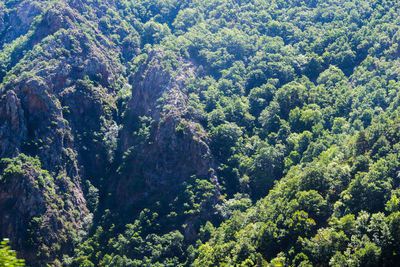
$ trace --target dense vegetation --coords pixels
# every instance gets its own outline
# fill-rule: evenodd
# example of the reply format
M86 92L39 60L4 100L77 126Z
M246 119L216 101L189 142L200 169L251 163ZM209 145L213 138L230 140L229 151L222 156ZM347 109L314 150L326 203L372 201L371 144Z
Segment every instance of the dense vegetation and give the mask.
M18 266L25 266L24 261L22 260L17 259L16 254L16 252L12 250L11 249L9 246L9 240L5 239L1 241L0 246L0 266L7 266L11 267Z
M3 90L9 90L12 81L26 78L18 76L23 69L32 69L31 73L21 72L28 77L46 75L40 72L63 58L81 57L99 41L94 37L93 25L107 41L108 59L123 69L115 84L108 83L101 75L87 76L77 80L75 87L82 95L95 98L107 108L100 118L74 123L71 131L92 152L101 142L105 148L95 155L83 154L88 162L101 161L108 169L97 177L82 177L88 209L93 215L80 233L74 235L73 245L57 263L72 266L265 266L393 266L400 262L400 19L400 2L388 0L349 0L343 1L301 0L186 0L137 0L94 1L70 2L71 8L78 4L86 23L75 23L80 35L72 34L74 30L60 29L34 45L44 16L38 16L27 33L1 46L0 69ZM135 89L129 79L143 75L141 67L152 64L152 53L162 54L161 71L179 79L182 65L188 65L193 75L188 77L183 92L187 97L187 108L175 130L177 136L183 139L196 127L198 134L195 138L207 140L215 166L218 183L203 177L184 177L185 182L172 183L158 192L151 192L128 208L118 198L113 181L127 177L133 172L129 162L142 160L141 153L154 142L151 136L172 112L167 97L160 98L158 103L162 106L161 119L155 123L152 117L132 115L128 107ZM48 143L32 138L22 152L35 157ZM138 176L127 185L131 194L136 195L147 189L144 177ZM20 169L18 161L29 156L20 156L15 159L3 159L2 164L10 164L0 177L0 183L10 170ZM121 148L118 131L129 132L131 138L128 151ZM72 48L46 51L68 38ZM4 11L10 13L20 1L4 1ZM42 176L52 183L60 179L56 172ZM80 106L63 106L66 118ZM104 91L116 87L115 99L106 98ZM46 10L51 10L64 3L50 3Z

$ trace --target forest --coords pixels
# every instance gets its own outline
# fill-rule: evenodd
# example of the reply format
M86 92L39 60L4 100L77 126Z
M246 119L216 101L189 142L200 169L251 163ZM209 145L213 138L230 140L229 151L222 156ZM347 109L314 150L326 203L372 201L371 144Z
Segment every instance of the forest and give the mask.
M4 239L0 246L0 266L229 266L396 266L400 259L400 2L393 0L67 0L0 0L0 238Z

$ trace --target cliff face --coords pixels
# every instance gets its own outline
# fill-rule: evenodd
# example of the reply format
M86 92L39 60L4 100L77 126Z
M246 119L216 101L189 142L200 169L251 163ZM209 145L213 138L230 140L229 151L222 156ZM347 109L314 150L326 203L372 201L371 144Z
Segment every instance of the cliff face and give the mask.
M70 177L74 177L80 174L84 169L80 169L76 162L77 158L84 159L89 163L96 166L89 166L90 175L95 175L103 172L105 162L96 162L96 153L105 154L107 149L104 144L98 144L95 135L107 132L110 127L114 125L113 120L116 114L114 101L116 84L116 80L124 69L109 51L118 51L111 47L111 43L94 28L83 32L75 27L75 23L85 23L90 25L78 12L67 5L61 3L49 9L39 18L36 26L25 37L21 49L29 50L34 44L40 42L33 50L20 60L16 57L9 62L9 71L4 79L1 88L3 95L0 108L5 111L0 115L1 131L0 135L1 145L0 156L5 157L16 156L19 152L23 152L39 156L45 169L58 172L65 170ZM94 152L89 155L86 151L92 148ZM88 32L94 32L92 36Z
M153 203L163 194L171 192L186 181L193 181L194 177L211 180L217 190L218 186L214 163L208 144L209 139L199 119L192 115L189 96L184 92L188 81L195 77L196 67L180 58L175 58L176 65L168 65L167 54L161 50L152 51L145 62L131 76L129 64L124 61L139 51L134 40L118 45L129 33L122 27L107 29L99 20L114 3L110 1L98 8L95 4L88 13L86 1L64 1L60 2L40 1L10 1L0 4L0 45L2 49L0 71L0 155L3 159L0 170L0 237L9 237L13 245L31 265L56 264L63 254L70 254L90 218L87 199L88 181L100 190L104 203L110 202L106 194L110 193L118 211L134 210L138 212L137 203ZM132 95L123 106L119 106L118 90L132 87ZM115 40L111 32L119 33L120 40ZM194 230L189 228L190 235L195 235ZM213 199L218 201L217 192ZM175 197L172 192L168 199Z
M25 125L23 110L21 106L21 101L13 90L11 90L6 92L3 96L1 100L0 124L2 125L0 135L1 141L1 148L2 154L7 154L14 155L18 153L17 149L20 145L20 141L26 136L26 123Z
M40 265L56 259L61 253L69 253L71 249L71 241L77 237L76 229L82 228L84 220L89 214L86 206L86 202L80 187L64 174L53 177L46 171L42 169L39 160L21 154L13 159L3 159L0 163L0 207L2 215L0 219L0 233L4 236L11 236L16 249L21 250L21 256L30 262Z
M195 70L193 65L177 57L175 66L165 66L165 53L161 51L153 51L145 62L130 80L132 87L132 96L128 103L125 118L124 126L121 132L121 150L125 155L120 170L122 174L117 183L116 195L119 203L124 207L134 206L135 201L146 197L153 198L157 195L166 194L173 187L191 179L193 175L199 178L212 179L217 188L218 182L213 170L214 164L208 144L209 140L207 135L199 121L189 110L189 98L185 91L188 81L195 76Z
M35 17L41 14L44 9L41 2L23 1L9 1L5 4L3 0L0 4L0 27L1 35L0 39L2 44L11 42L22 35L27 33ZM6 8L11 12L4 12ZM11 26L19 26L17 27L9 27Z
M115 107L116 82L124 68L110 51L119 51L95 27L87 28L86 32L76 28L79 23L94 26L85 19L75 7L62 2L50 5L40 2L24 1L16 5L7 7L9 12L4 16L5 4L0 4L0 37L1 43L13 43L18 49L9 52L2 63L3 81L0 87L0 158L11 158L14 165L21 170L16 173L7 173L9 166L5 163L0 173L2 177L0 189L0 237L9 237L13 245L30 264L39 265L57 259L70 252L86 217L89 215L83 191L87 179L98 186L98 181L103 177L110 163L108 154L113 154L114 147L105 136L116 135L115 131L116 105ZM20 158L21 153L36 157L40 160L40 165L33 165ZM43 180L45 184L37 186L38 180Z

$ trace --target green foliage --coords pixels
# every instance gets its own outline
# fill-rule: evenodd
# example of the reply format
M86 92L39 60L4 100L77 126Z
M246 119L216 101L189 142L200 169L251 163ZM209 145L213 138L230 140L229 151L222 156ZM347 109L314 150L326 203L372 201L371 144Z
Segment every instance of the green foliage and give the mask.
M177 266L181 265L208 266L216 265L237 266L356 266L397 265L400 255L399 175L400 171L400 79L398 66L400 31L398 16L399 1L381 1L219 0L199 1L118 0L114 1L70 1L71 16L59 16L72 25L43 36L46 13L57 9L50 6L29 27L9 41L13 28L2 28L0 59L1 90L20 88L13 81L40 80L59 64L74 68L68 80L54 87L54 96L63 95L69 90L89 101L95 99L95 105L82 120L70 125L79 132L64 143L78 143L83 165L93 167L93 162L106 165L109 172L121 177L134 168L149 168L153 166L131 166L131 158L143 159L147 155L138 153L138 147L151 147L151 137L157 126L157 118L142 116L133 120L127 112L140 79L139 72L155 51L162 51L161 68L179 84L184 84L184 110L174 125L173 133L182 140L187 140L193 122L205 131L203 140L209 147L217 180L212 182L202 177L176 177L181 183L168 185L169 190L155 188L154 193L142 192L146 185L145 177L136 177L127 190L135 199L130 211L121 211L114 198L117 191L107 177L90 177L93 183L82 180L87 206L96 216L93 227L64 261L67 266ZM0 159L0 184L5 184L32 168L38 171L34 180L36 188L54 188L48 192L62 191L68 178L61 174L54 177L40 168L40 159L19 154L15 159ZM35 122L29 122L29 133L23 151L35 155L46 145L46 140L30 138L38 132ZM100 68L86 74L71 63L98 60ZM70 102L61 115L68 119L81 108ZM4 1L5 18L9 18L19 1ZM119 64L120 79L115 81L106 73L114 71L108 65ZM187 65L191 79L176 75L180 65ZM98 120L92 115L102 103L108 108ZM101 61L102 54L95 49L100 42L109 57ZM31 219L32 229L40 229L41 217ZM119 137L121 122L130 132ZM59 121L53 120L49 127L57 128ZM179 168L182 162L175 162L173 168ZM92 155L100 147L101 153ZM160 122L167 117L161 114Z
M24 260L22 260L18 259L15 251L11 250L8 239L3 239L0 244L0 266L8 267L21 266L25 266L25 264Z

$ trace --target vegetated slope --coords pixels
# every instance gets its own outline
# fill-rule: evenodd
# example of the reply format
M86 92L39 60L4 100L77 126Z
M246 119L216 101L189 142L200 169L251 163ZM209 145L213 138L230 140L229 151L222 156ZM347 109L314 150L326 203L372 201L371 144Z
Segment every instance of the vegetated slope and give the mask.
M398 132L399 118L399 3L395 1L281 1L277 0L231 1L123 0L107 1L17 1L0 1L0 157L0 237L10 237L12 246L33 266L46 264L72 266L221 265L327 265L376 266L392 265L399 261L400 240Z

